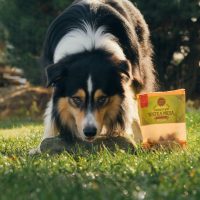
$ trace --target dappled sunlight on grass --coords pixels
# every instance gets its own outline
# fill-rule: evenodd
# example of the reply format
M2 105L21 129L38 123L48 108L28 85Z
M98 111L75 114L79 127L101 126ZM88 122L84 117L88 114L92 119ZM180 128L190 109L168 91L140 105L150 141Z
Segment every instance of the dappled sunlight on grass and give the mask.
M41 122L28 122L25 120L19 121L12 126L10 122L0 123L0 133L1 137L0 142L0 193L2 199L15 199L17 195L21 199L81 199L85 200L92 199L146 199L150 200L159 199L198 199L200 194L200 117L199 113L191 113L187 115L188 145L186 149L177 148L172 150L163 149L155 151L144 151L140 148L135 155L133 154L119 150L112 152L104 148L98 152L91 153L81 148L76 154L70 154L64 151L62 154L51 156L47 154L31 157L28 154L29 149L36 147L39 143L43 130L43 126Z
M1 130L0 128L0 137L2 137L6 139L7 138L17 138L21 137L30 136L33 134L35 135L39 135L41 132L43 128L42 129L42 125L25 125L25 126L14 128L5 129Z

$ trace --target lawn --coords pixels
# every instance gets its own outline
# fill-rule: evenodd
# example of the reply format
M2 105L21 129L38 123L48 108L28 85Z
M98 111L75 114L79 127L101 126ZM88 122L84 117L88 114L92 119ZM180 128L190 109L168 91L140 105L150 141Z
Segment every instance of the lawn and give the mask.
M149 199L147 200L164 199L170 200L179 199L200 199L200 113L191 113L187 115L188 147L184 150L178 148L173 150L163 150L147 152L139 150L134 155L130 153L119 150L113 153L105 149L98 152L90 153L85 150L81 149L77 154L71 155L65 152L60 155L51 156L47 154L31 157L28 154L28 150L34 147L39 143L43 128L42 123L28 120L22 120L0 121L0 200L25 199L71 199L88 199L103 199L107 200L118 199Z

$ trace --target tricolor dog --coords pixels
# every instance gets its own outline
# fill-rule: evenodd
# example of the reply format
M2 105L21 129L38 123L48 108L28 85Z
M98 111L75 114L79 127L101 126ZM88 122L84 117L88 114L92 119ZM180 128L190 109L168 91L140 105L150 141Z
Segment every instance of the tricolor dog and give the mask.
M61 137L70 142L76 141L77 139L89 142L92 142L101 135L113 136L122 135L122 136L131 135L135 139L137 134L132 125L134 121L138 121L138 117L137 104L135 99L136 93L154 91L156 83L152 61L152 48L150 40L148 27L139 11L132 3L127 0L77 0L67 8L52 22L47 31L42 58L42 64L46 70L48 86L53 86L53 95L47 107L45 115L45 129L43 139L60 135Z

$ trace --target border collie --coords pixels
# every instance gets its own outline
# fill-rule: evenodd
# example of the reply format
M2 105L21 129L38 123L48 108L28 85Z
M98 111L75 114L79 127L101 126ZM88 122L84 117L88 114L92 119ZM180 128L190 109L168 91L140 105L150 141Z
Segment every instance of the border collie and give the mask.
M81 140L91 142L101 135L114 136L120 135L125 136L130 135L137 140L137 131L132 124L138 121L138 115L136 99L135 97L137 93L154 91L155 87L155 75L152 60L152 49L150 40L148 27L139 11L132 3L127 0L77 0L70 6L63 11L51 24L47 32L42 58L42 63L46 70L48 86L53 86L53 95L47 107L45 115L45 129L43 139L59 135L66 140L70 142Z

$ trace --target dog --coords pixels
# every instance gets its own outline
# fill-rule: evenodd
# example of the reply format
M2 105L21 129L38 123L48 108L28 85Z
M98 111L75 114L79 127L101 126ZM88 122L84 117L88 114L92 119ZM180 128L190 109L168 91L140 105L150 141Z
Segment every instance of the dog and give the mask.
M153 53L148 26L139 10L128 0L76 0L67 8L52 22L47 31L42 58L42 65L46 68L47 81L47 85L53 87L53 95L46 109L44 122L45 128L43 139L58 136L70 142L78 140L89 142L94 142L100 135L113 136L131 136L137 141L137 131L133 125L134 121L139 123L136 98L137 93L154 91L156 87L155 72L152 60Z

